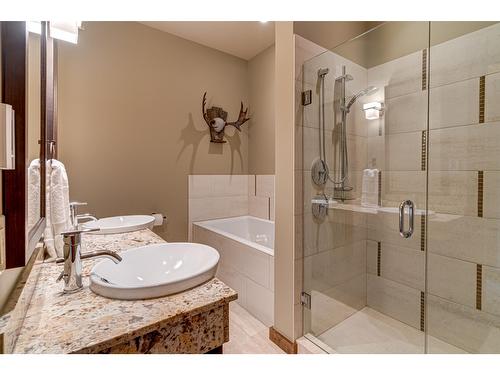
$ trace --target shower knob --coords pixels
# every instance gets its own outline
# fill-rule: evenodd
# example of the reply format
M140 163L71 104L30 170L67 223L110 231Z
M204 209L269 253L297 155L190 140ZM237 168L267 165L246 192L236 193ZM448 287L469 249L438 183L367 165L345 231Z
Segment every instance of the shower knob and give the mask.
M311 171L311 177L314 184L318 186L324 186L328 180L329 174L328 166L327 166L326 162L320 159L316 159L313 164Z

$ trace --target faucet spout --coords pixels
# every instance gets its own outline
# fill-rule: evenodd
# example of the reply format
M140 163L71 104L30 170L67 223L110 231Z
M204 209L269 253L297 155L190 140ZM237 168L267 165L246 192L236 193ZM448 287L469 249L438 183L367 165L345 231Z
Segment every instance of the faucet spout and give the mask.
M122 261L122 257L116 253L112 251L104 249L102 250L98 250L81 254L81 258L82 260L87 259L102 257L109 259L110 259L116 264L117 264Z

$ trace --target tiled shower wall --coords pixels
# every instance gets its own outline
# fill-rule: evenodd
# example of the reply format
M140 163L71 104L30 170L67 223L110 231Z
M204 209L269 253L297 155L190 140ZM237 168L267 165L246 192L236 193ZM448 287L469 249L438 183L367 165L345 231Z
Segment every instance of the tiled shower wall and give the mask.
M373 167L380 169L382 206L395 208L394 212L382 212L367 215L366 227L367 239L367 306L401 321L418 330L424 330L425 318L424 294L425 290L425 242L423 229L425 204L426 176L426 153L427 105L428 101L426 84L427 64L427 50L416 52L368 69L368 84L377 86L382 89L385 112L384 118L374 122L375 128L369 133L367 157ZM397 209L400 202L409 198L414 202L417 209L414 232L411 238L405 239L400 236ZM423 335L420 345L422 352L424 348Z
M500 25L494 25L475 32L366 70L359 69L350 62L345 63L354 80L350 82L353 91L372 85L385 89L378 92L386 107L385 115L381 120L363 121L361 110L355 108L350 130L349 148L355 192L359 192L360 171L364 168L379 168L382 172L382 206L395 207L404 199L413 199L418 209L425 209L426 176L428 172L429 212L427 227L423 215L416 215L414 236L405 240L398 235L398 216L394 213L365 214L332 209L324 223L316 222L310 214L310 198L320 191L310 183L310 165L319 154L317 69L327 65L336 77L342 58L332 53L326 53L304 64L311 74L304 73L304 89L313 89L313 104L302 108L303 166L303 241L304 289L313 291L312 310L304 310L311 325L303 330L319 334L366 305L451 344L471 352L500 352L500 230L500 100ZM427 296L425 285L425 256L427 250ZM427 129L428 93L429 97L429 133ZM429 353L435 349L429 340ZM430 93L427 86L427 76L430 80ZM332 93L327 90L326 97L332 98ZM327 81L327 88L334 85Z
M274 175L190 175L188 185L188 221L189 225L188 232L190 242L192 238L192 223L196 221L248 215L274 221Z
M499 93L500 49L500 25L495 25L409 55L368 70L368 85L385 86L386 117L382 136L369 137L368 158L382 171L382 189L383 205L394 207L404 199L412 199L418 208L425 209L426 176L428 172L428 217L427 234L424 216L417 216L415 233L409 241L400 238L397 232L397 216L389 214L369 215L367 221L367 290L367 305L462 349L472 352L500 352L500 283L498 229L498 208L500 153ZM427 90L425 78L428 73L430 81L429 104L429 135L427 131ZM425 253L427 249L427 295L425 300ZM434 352L433 341L429 341L428 352ZM425 154L428 141L429 155Z
M431 48L430 104L429 208L438 214L429 215L428 232L428 297L427 320L429 333L434 336L471 352L500 352L500 213L499 209L500 181L500 25L496 24L465 36Z

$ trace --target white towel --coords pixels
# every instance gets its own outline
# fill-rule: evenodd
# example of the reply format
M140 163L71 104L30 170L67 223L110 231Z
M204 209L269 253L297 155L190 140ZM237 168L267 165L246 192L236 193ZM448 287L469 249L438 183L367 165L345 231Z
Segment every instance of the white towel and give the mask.
M30 164L28 168L28 230L34 227L40 218L40 184L41 180L40 171L40 159L34 159Z
M379 169L365 169L363 172L362 184L361 205L367 207L378 207L379 187Z
M51 257L57 256L62 257L63 253L63 240L60 233L70 228L69 192L69 187L67 174L64 165L56 159L47 161L47 196L46 213L47 223L44 236L46 246Z

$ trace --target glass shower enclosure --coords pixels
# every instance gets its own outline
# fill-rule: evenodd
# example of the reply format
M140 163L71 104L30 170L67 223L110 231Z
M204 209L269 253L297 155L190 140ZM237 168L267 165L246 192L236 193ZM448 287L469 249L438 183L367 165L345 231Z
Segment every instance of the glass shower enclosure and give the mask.
M358 37L318 55L302 64L302 91L311 90L312 104L302 105L303 179L303 332L306 337L328 352L349 353L500 353L500 22L386 22Z

